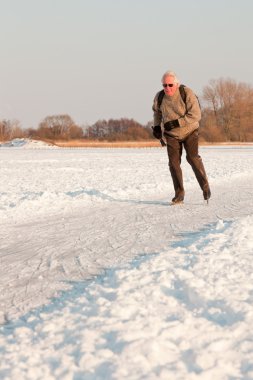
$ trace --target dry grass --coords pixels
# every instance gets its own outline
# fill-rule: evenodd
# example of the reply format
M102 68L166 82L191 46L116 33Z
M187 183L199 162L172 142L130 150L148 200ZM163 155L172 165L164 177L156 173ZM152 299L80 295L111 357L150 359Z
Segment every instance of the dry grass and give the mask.
M156 140L138 141L124 141L110 142L106 141L88 140L72 140L70 141L55 141L54 143L55 145L60 147L77 148L84 148L88 147L93 148L135 148L158 147L160 146L160 142Z
M210 142L200 141L199 144L201 146L252 146L253 144L253 142Z
M107 141L89 140L81 140L59 141L49 141L53 144L60 147L73 148L144 148L161 147L160 142L154 139L155 140L135 141L121 141L111 142ZM248 142L223 142L209 143L204 141L200 141L198 145L205 146L209 146L218 145L222 146L226 145L230 146L237 145L253 145L253 143Z

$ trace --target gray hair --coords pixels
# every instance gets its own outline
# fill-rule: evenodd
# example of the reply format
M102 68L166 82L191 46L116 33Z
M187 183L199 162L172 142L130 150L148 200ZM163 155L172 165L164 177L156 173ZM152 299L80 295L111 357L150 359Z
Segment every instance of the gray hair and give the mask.
M170 71L166 71L163 75L161 80L162 82L163 84L163 82L165 78L165 77L170 76L172 76L174 79L174 83L179 84L180 84L180 82L175 72L168 70Z

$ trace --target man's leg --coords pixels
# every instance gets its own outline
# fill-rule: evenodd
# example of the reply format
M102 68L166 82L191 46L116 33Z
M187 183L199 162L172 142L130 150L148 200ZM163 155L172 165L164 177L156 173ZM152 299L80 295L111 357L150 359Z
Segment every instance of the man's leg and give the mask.
M182 143L181 143L176 139L172 137L168 136L166 136L167 145L167 149L169 161L169 165L171 176L172 178L175 191L175 196L172 201L179 200L179 201L183 201L184 197L184 193L183 180L182 172L180 164L181 164L182 148Z
M194 172L197 180L203 192L204 199L208 200L211 196L210 188L209 185L207 177L202 160L198 153L198 131L194 131L190 136L188 136L184 142L184 147L186 151L186 158L190 165L191 165Z

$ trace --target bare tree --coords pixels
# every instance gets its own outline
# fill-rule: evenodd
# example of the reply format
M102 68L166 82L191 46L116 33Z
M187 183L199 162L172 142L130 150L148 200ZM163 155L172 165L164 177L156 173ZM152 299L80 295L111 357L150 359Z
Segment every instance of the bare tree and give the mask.
M203 90L203 98L206 102L212 112L208 115L210 120L211 116L214 120L214 125L219 129L223 130L226 141L243 141L248 140L248 133L246 133L246 129L250 124L252 127L253 115L253 87L243 83L237 83L231 79L224 79L222 78L217 80L211 80L208 86L205 86Z
M9 140L16 138L20 138L24 137L25 133L23 129L22 131L21 125L19 121L14 119L15 120L4 120L0 121L0 140L4 141Z
M209 104L211 104L215 117L216 121L216 124L218 124L218 110L219 108L217 91L216 86L217 81L215 80L211 80L209 83L209 85L204 87L203 92L203 99Z
M6 120L2 120L1 122L0 120L0 139L1 141L5 141L6 140L7 132L7 124Z
M146 140L151 138L151 129L146 127L145 127L133 119L122 118L120 119L109 119L108 121L104 120L100 120L88 128L87 128L85 136L91 139L96 139L112 141L121 140Z
M83 129L77 126L74 122L70 116L66 114L62 115L58 115L48 116L39 124L38 132L38 136L44 138L57 140L58 139L62 139L79 138L83 136Z

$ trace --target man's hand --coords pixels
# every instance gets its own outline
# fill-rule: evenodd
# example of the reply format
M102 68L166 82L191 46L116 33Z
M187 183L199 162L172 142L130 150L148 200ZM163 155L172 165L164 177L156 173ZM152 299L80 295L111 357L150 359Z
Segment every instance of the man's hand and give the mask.
M160 140L162 137L162 133L161 126L159 125L152 127L153 131L153 136L158 139Z
M165 123L164 126L165 131L169 131L172 130L172 129L180 126L177 118L176 120L172 120Z

